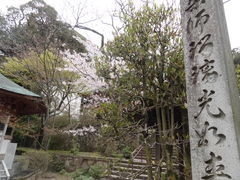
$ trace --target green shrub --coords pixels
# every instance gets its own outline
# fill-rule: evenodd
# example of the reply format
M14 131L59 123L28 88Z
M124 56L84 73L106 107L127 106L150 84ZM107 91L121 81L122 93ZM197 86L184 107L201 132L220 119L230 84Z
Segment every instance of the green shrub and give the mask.
M56 154L52 154L51 159L51 161L49 163L49 167L48 169L53 172L59 172L63 170L64 168L64 163Z
M96 179L100 179L102 177L104 170L105 169L101 166L98 165L94 165L90 167L87 174L92 177Z
M71 153L75 155L79 152L79 145L77 139L77 138L78 137L74 136L71 141L72 147L70 150L70 154Z
M96 180L94 178L87 176L82 175L80 176L73 179L75 180Z
M59 129L69 126L70 122L68 114L62 114L64 115L59 115L54 117L54 119L51 119L48 121L48 125L53 126L54 124L54 127Z
M77 178L82 176L82 175L87 173L87 169L80 168L78 169L74 172L71 174L71 177L75 180Z
M18 147L35 147L35 139L31 137L26 135L26 134L30 135L34 135L33 136L39 133L39 130L41 126L39 116L35 115L28 115L20 117L17 123L20 127L29 127L27 128L16 128L13 133L13 137L12 141L18 143Z
M117 142L111 139L107 139L104 137L100 137L97 142L96 147L97 152L99 152L105 156L112 156L112 154L116 154L118 152L117 148L118 144Z
M68 173L64 170L61 171L61 175L62 174L69 176L75 180L97 180L101 178L103 176L105 168L101 167L98 165L94 165L89 168L83 169L85 168L80 168L75 171L71 173Z
M53 135L48 138L51 138L49 145L49 150L60 150L69 151L71 148L72 147L71 140L72 137L66 134L63 134L59 135Z
M131 155L132 151L131 147L127 146L128 147L123 148L122 153L123 153L123 157L127 159L130 159L132 155L132 153Z
M42 171L44 171L42 172L47 171L50 159L51 159L49 154L45 152L41 152L37 151L39 152L28 152L24 154L26 155L29 160L29 168L32 170L36 171L37 170Z

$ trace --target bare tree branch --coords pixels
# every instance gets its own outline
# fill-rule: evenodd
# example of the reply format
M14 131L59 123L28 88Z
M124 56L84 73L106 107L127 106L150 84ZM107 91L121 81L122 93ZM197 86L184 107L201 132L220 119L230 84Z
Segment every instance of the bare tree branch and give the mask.
M104 35L97 31L91 28L77 24L73 27L76 28L77 28L85 30L90 31L100 36L101 36L101 49L103 47L104 43Z

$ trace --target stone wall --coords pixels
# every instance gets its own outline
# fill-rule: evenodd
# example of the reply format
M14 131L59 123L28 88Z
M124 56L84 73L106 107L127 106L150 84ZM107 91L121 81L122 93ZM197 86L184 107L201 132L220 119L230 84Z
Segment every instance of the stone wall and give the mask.
M68 172L72 172L79 168L88 168L94 165L98 165L102 167L109 167L109 165L115 161L117 161L118 160L113 158L97 157L85 157L70 155L58 155L56 156L64 162L65 170ZM15 178L12 179L19 179L19 177L25 177L25 179L26 179L33 176L32 175L36 172L29 170L29 159L24 156L22 156L16 155L14 161L12 170L10 172L11 176Z
M91 166L96 165L96 164L101 166L106 167L110 164L109 163L113 162L115 160L112 158L94 157L84 157L68 155L59 155L59 158L65 162L65 168L67 172L72 172L79 168L89 168Z

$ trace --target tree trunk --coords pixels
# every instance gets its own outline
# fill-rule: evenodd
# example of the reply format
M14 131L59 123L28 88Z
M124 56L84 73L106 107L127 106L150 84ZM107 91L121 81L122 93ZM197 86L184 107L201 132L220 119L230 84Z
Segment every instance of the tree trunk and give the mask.
M161 176L162 170L160 163L160 160L162 156L161 143L161 118L160 109L156 104L156 113L157 121L156 136L156 161L158 166L159 164L159 167L157 167L156 176L155 174L156 180L160 180Z
M150 145L149 147L149 142L148 144L146 137L144 141L144 148L146 155L147 172L148 176L148 180L155 180L153 179L152 166L152 153Z
M170 124L172 118L170 112L169 113L170 109L168 108L161 108L161 112L162 118L164 137L163 135L164 141L162 148L164 153L164 155L166 162L166 167L167 171L166 174L166 178L169 179L174 178L173 165L172 157L173 151L173 138L171 137L171 133L168 132L173 130L170 128L168 128L167 124L168 124L170 120ZM166 116L166 114L169 114L169 116Z
M36 143L36 147L37 149L41 149L42 147L43 140L44 134L44 118L46 117L42 116L41 119L41 125L39 129L39 135L37 141L39 142Z
M177 118L177 123L179 128L177 132L178 136L178 142L179 146L178 151L178 164L179 176L179 180L185 180L184 169L184 149L183 138L184 140L183 136L184 132L183 131L183 120L181 110L182 109L178 108L175 111L176 116L178 119Z
M166 112L164 107L162 107L161 110L162 123L163 135L165 139L167 136L167 123Z
M171 114L170 118L171 116L171 122L170 120L171 124L171 137L173 140L174 136L174 107L172 107L170 108Z

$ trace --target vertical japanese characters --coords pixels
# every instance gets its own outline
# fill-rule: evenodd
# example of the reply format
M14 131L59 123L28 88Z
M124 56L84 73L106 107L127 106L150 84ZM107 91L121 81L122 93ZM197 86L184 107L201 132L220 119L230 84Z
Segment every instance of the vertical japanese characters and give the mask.
M206 6L206 5L209 0L185 0L185 7L184 11L188 14L187 18L188 17L186 25L184 28L187 34L188 46L189 51L188 54L188 59L190 66L190 83L193 85L201 84L201 96L195 98L198 107L195 113L192 118L195 123L199 124L198 129L195 129L196 136L199 139L197 144L199 148L206 148L209 144L209 140L206 135L212 136L211 141L216 140L212 143L216 146L219 146L227 141L228 137L224 134L219 132L219 128L216 122L213 126L210 122L217 121L221 121L225 116L224 107L220 104L214 104L214 99L218 91L214 89L214 84L218 82L220 74L216 69L216 60L212 55L215 44L213 40L214 33L208 31L206 26L208 26L211 20L211 14ZM232 175L225 171L224 159L219 155L215 152L209 151L209 159L204 161L205 165L204 174L200 179L212 180L216 179L220 177L227 179L232 179ZM201 118L202 114L204 110L207 115L207 119Z

